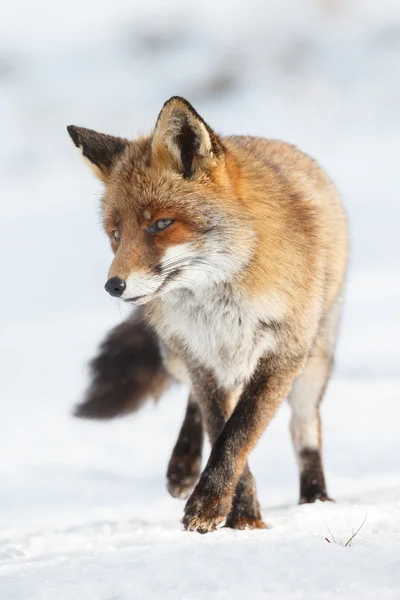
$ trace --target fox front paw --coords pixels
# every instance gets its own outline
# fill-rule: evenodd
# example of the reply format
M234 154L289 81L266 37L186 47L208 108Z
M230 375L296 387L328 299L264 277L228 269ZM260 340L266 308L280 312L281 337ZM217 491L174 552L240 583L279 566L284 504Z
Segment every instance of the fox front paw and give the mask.
M306 496L301 496L299 502L300 505L305 504L309 504L314 503L319 500L319 501L324 502L333 502L335 501L326 494L327 493L321 492L316 492L310 494Z
M186 504L185 509L184 516L182 520L185 529L189 531L195 531L199 533L207 533L216 530L217 526L225 519L229 511L230 505L230 500L226 498L220 498L209 493L205 492L200 492L196 488Z
M188 499L194 489L199 478L201 463L201 456L181 455L173 455L169 464L167 475L167 488L172 497L183 499Z
M225 527L233 529L242 530L267 529L269 529L268 525L261 519L248 516L229 516L226 522Z
M195 486L198 479L198 474L188 475L183 475L179 473L172 473L168 474L167 481L167 487L168 491L172 497L184 500L188 498L193 491Z

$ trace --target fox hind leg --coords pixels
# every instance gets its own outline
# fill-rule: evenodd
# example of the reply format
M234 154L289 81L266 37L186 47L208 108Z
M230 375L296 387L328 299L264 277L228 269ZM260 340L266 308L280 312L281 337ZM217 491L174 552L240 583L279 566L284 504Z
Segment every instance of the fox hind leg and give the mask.
M328 500L322 460L322 438L320 412L319 406L330 374L330 362L327 358L320 356L310 356L301 375L294 385L288 399L292 409L292 415L290 426L292 440L300 473L300 503L311 503L318 499L323 500Z
M320 329L305 366L302 372L295 382L288 398L292 411L290 430L300 474L300 503L312 503L319 499L323 501L330 500L327 491L322 459L322 433L320 411L320 405L331 374L339 311L339 307L335 306L321 324Z
M191 396L189 399L186 414L170 459L167 472L167 488L170 494L176 498L187 499L192 492L199 478L201 468L201 464L203 441L203 427L201 413L198 405Z

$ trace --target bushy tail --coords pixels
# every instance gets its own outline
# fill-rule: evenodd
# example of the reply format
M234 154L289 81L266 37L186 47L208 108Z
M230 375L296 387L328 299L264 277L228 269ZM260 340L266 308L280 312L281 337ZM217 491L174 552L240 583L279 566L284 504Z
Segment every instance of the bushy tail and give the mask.
M139 311L132 318L113 329L101 344L98 355L90 362L91 381L83 401L75 407L74 415L81 418L96 419L110 419L136 411L150 398L158 399L167 386L171 381L171 377L164 368L157 337L141 318Z

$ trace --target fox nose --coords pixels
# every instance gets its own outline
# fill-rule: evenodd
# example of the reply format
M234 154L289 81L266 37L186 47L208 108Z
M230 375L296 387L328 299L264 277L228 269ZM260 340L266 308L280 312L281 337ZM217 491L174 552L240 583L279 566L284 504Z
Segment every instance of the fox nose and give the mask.
M123 293L125 289L126 285L124 280L123 280L118 277L113 277L108 280L105 285L105 288L107 292L116 297L120 297Z

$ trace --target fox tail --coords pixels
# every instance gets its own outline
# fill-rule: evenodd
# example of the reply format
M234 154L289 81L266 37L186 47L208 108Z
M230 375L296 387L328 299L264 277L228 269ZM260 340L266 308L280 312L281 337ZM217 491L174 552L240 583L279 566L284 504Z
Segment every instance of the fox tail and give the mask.
M100 346L98 354L90 363L90 375L91 381L85 395L84 400L75 407L74 416L81 418L107 420L139 410L150 398L158 399L172 380L163 365L161 353L157 336L140 317L139 312L128 320L111 330Z

